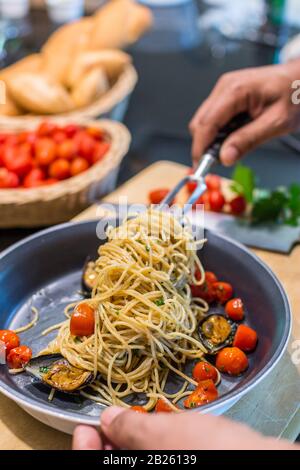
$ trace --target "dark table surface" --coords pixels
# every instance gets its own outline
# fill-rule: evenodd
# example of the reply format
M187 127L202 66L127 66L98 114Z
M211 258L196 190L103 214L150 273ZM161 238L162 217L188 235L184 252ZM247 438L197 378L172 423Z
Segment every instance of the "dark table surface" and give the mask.
M122 183L155 161L165 159L187 164L191 163L190 154L191 141L187 128L189 120L200 103L207 97L218 78L225 72L241 68L273 64L276 51L269 47L247 42L232 42L221 38L201 37L199 45L193 49L169 52L152 53L143 51L138 45L130 50L139 75L139 81L131 99L125 122L132 134L133 139L130 151L124 160L120 172L118 184ZM289 149L278 140L274 140L256 150L245 158L245 163L254 169L262 186L271 187L300 180L300 155ZM43 11L37 10L32 12L30 19L32 27L32 33L25 43L21 54L38 49L53 29ZM33 232L29 230L0 230L0 250ZM228 177L231 171L221 167L215 172Z

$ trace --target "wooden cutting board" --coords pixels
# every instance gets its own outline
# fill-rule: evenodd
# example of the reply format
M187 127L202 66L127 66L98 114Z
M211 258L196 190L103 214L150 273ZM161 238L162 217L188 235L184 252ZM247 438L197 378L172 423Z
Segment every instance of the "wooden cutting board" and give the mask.
M300 389L299 374L296 367L292 362L288 351L280 363L267 379L250 392L226 414L234 419L247 423L262 433L279 437L283 436L293 440L300 431L299 403ZM50 428L36 421L10 400L0 394L0 449L69 449L71 445L71 437ZM148 203L148 194L151 189L162 187L172 188L186 172L186 167L175 163L162 161L152 165L126 183L104 199L104 202L119 203L119 197L126 198L128 203ZM294 338L300 338L300 291L299 287L300 273L300 245L288 256L255 250L257 254L265 261L278 276L285 288L289 296L294 316L293 334ZM94 219L103 216L103 211L96 206L92 206L77 217L77 221ZM292 353L292 340L289 347ZM183 201L186 195L182 194Z

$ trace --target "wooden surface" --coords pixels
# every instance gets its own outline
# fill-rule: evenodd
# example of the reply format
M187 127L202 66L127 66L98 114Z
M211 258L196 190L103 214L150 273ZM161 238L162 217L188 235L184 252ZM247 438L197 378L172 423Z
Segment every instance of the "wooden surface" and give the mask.
M299 410L300 382L296 367L292 362L288 351L280 363L267 379L250 392L226 414L234 419L245 422L266 435L283 436L293 440L299 432L300 419ZM0 449L69 449L71 444L71 438L38 422L28 415L10 400L0 394ZM150 190L156 187L172 187L186 172L186 168L182 165L169 162L159 162L148 168L125 184L116 191L105 198L105 202L118 203L120 196L128 198L127 203L148 203L147 195ZM266 262L277 275L287 292L291 303L294 321L293 328L293 337L300 339L300 291L299 287L300 275L300 246L297 246L289 256L255 250L257 254ZM88 220L100 217L103 213L97 206L92 206L74 220ZM290 344L291 351L293 339Z

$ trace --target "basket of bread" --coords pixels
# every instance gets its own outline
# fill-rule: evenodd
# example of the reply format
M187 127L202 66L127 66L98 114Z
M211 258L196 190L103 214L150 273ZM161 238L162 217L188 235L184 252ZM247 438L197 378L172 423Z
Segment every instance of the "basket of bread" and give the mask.
M123 124L108 120L86 121L62 123L60 120L42 121L37 127L34 123L27 123L18 131L0 132L0 228L25 227L39 227L59 223L70 219L83 210L100 197L114 189L121 161L127 152L130 144L130 134Z
M6 102L0 106L0 128L18 130L28 122L36 124L47 115L63 120L93 119L103 115L118 119L118 113L114 115L117 107L121 109L135 87L137 75L130 56L121 49L137 41L152 24L152 16L149 9L130 0L110 0L92 16L86 17L61 27L52 34L39 52L28 56L16 63L0 71L0 79L6 86Z

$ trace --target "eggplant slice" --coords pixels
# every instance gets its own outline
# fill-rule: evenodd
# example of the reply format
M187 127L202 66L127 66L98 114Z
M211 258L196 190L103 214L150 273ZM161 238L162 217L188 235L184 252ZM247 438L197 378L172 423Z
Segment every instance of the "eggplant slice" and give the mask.
M74 393L91 383L94 377L92 372L72 366L65 358L60 355L54 355L44 355L33 358L25 368L26 372L27 372L34 377L39 379L43 383L56 390L67 393Z
M225 347L232 345L237 326L232 320L228 318L224 315L220 313L221 314L212 314L205 317L199 324L199 336L201 341L205 347L208 351L208 353L213 355Z

